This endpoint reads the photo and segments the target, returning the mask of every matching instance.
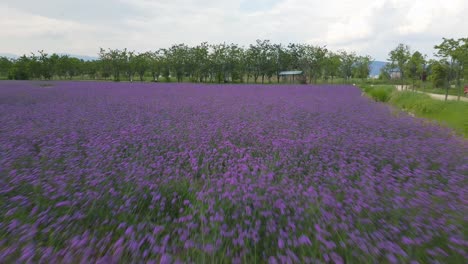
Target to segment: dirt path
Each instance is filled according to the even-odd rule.
[[[443,94],[438,94],[416,91],[416,92],[420,93],[424,93],[428,95],[432,98],[440,100],[445,100],[445,95]],[[398,91],[408,90],[408,91],[410,90],[410,86],[406,85],[397,85],[395,86]],[[453,95],[448,95],[447,99],[450,100],[458,100],[458,97]],[[468,98],[463,96],[461,96],[460,99],[461,101],[468,102]]]

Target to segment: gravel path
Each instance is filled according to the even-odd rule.
[[[432,98],[440,100],[445,100],[445,95],[443,94],[437,94],[418,91],[415,92],[424,93],[428,95]],[[395,85],[396,89],[400,91],[406,90],[410,90],[410,88],[409,86],[399,85]],[[450,95],[448,95],[447,99],[450,100],[458,100],[458,96]],[[463,96],[459,98],[461,101],[468,102],[468,98]]]

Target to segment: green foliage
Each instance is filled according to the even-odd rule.
[[[9,59],[5,57],[0,57],[0,78],[3,77],[7,77],[10,71],[13,66],[13,62]]]
[[[341,63],[340,67],[341,77],[345,79],[347,81],[352,77],[353,69],[353,65],[355,64],[357,57],[358,56],[354,53],[348,53],[345,51],[341,51],[340,54]]]
[[[449,72],[449,66],[447,62],[441,61],[443,62],[436,61],[431,65],[431,69],[432,73],[430,77],[430,81],[432,82],[433,86],[437,88],[441,88],[445,86],[445,85],[448,80],[447,80]]]
[[[436,55],[446,61],[448,65],[447,73],[446,77],[448,82],[452,80],[456,81],[456,85],[460,87],[461,85],[461,79],[465,76],[465,82],[468,75],[467,70],[468,66],[468,38],[452,39],[443,38],[442,43],[434,47],[437,51]],[[459,91],[461,92],[461,88]]]
[[[354,74],[353,74],[355,78],[359,78],[364,79],[368,77],[370,73],[370,65],[373,60],[372,59],[370,56],[360,56],[356,58],[356,61],[354,65]]]
[[[325,59],[324,66],[324,77],[327,81],[329,77],[330,78],[332,83],[334,78],[340,75],[340,65],[341,63],[339,54],[331,52],[329,52],[326,57]]]
[[[31,78],[32,76],[32,69],[31,71],[32,62],[30,58],[24,55],[23,55],[15,61],[14,65],[9,69],[8,78],[8,79],[19,80],[27,80]]]
[[[363,91],[376,101],[381,102],[388,102],[390,99],[392,95],[396,90],[393,85],[381,85],[377,86],[363,86]]]
[[[399,106],[404,109],[417,113],[422,114],[430,114],[438,112],[442,109],[445,103],[444,101],[431,99],[429,95],[407,91],[403,91],[396,94],[392,97],[391,102],[392,103]]]
[[[389,102],[401,108],[414,113],[418,116],[435,120],[445,125],[454,129],[468,138],[468,114],[468,103],[461,101],[449,101],[445,102],[440,100],[433,99],[425,94],[406,91],[404,92],[398,92],[393,94]]]
[[[468,114],[468,103],[461,101],[445,101],[433,99],[427,94],[410,91],[396,91],[393,85],[377,85],[373,86],[369,85],[362,85],[361,90],[377,102],[387,102],[404,110],[412,113],[419,117],[421,117],[436,121],[445,126],[449,127],[468,138]]]
[[[412,55],[408,62],[407,67],[408,77],[410,77],[413,81],[414,84],[415,80],[421,79],[422,81],[425,68],[426,61],[424,56],[418,51],[415,51]]]
[[[16,60],[0,59],[0,78],[7,76],[11,79],[74,79],[78,78],[95,80],[111,78],[115,81],[127,80],[132,82],[136,74],[140,81],[159,81],[161,77],[163,81],[219,82],[232,82],[236,83],[251,82],[280,82],[279,72],[290,70],[303,70],[307,83],[332,83],[337,79],[343,83],[365,82],[370,72],[371,57],[344,51],[332,52],[324,46],[291,43],[286,46],[275,44],[267,40],[257,40],[254,44],[244,47],[234,44],[223,43],[212,45],[205,42],[193,47],[181,43],[168,48],[142,53],[137,53],[124,49],[100,49],[98,61],[84,61],[64,55],[48,54],[42,51],[37,54],[26,55]],[[441,86],[441,68],[432,62],[426,66],[425,56],[417,51],[411,54],[408,45],[400,44],[388,54],[390,62],[380,73],[380,80],[390,80],[392,71],[400,71],[404,82],[404,78],[410,78],[415,82],[434,72],[436,76],[432,77],[437,86]],[[468,40],[463,38],[458,40],[444,39],[443,43],[435,47],[443,61],[447,61],[449,68],[446,74],[450,83],[456,80],[459,87],[462,76],[468,79]]]
[[[407,76],[405,75],[406,71],[406,65],[409,60],[411,55],[409,46],[400,43],[395,49],[389,52],[389,60],[391,61],[391,65],[394,65],[394,67],[397,67],[401,74],[401,78],[403,79]]]

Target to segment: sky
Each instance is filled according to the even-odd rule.
[[[100,47],[116,49],[126,48],[140,52],[169,47],[173,44],[180,43],[195,45],[205,41],[212,43],[235,43],[245,46],[254,43],[256,39],[268,39],[275,43],[304,43],[323,46],[335,51],[339,50],[354,51],[362,55],[370,55],[377,60],[387,60],[389,51],[401,43],[409,45],[412,51],[417,50],[433,58],[433,46],[440,43],[443,37],[450,38],[468,37],[468,0],[462,0],[297,0],[111,0],[0,0],[0,53],[28,54],[32,51],[43,50],[49,53],[55,52],[81,55],[96,56]]]

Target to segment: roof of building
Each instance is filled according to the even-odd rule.
[[[280,75],[298,75],[304,73],[301,71],[283,71],[278,74]]]

